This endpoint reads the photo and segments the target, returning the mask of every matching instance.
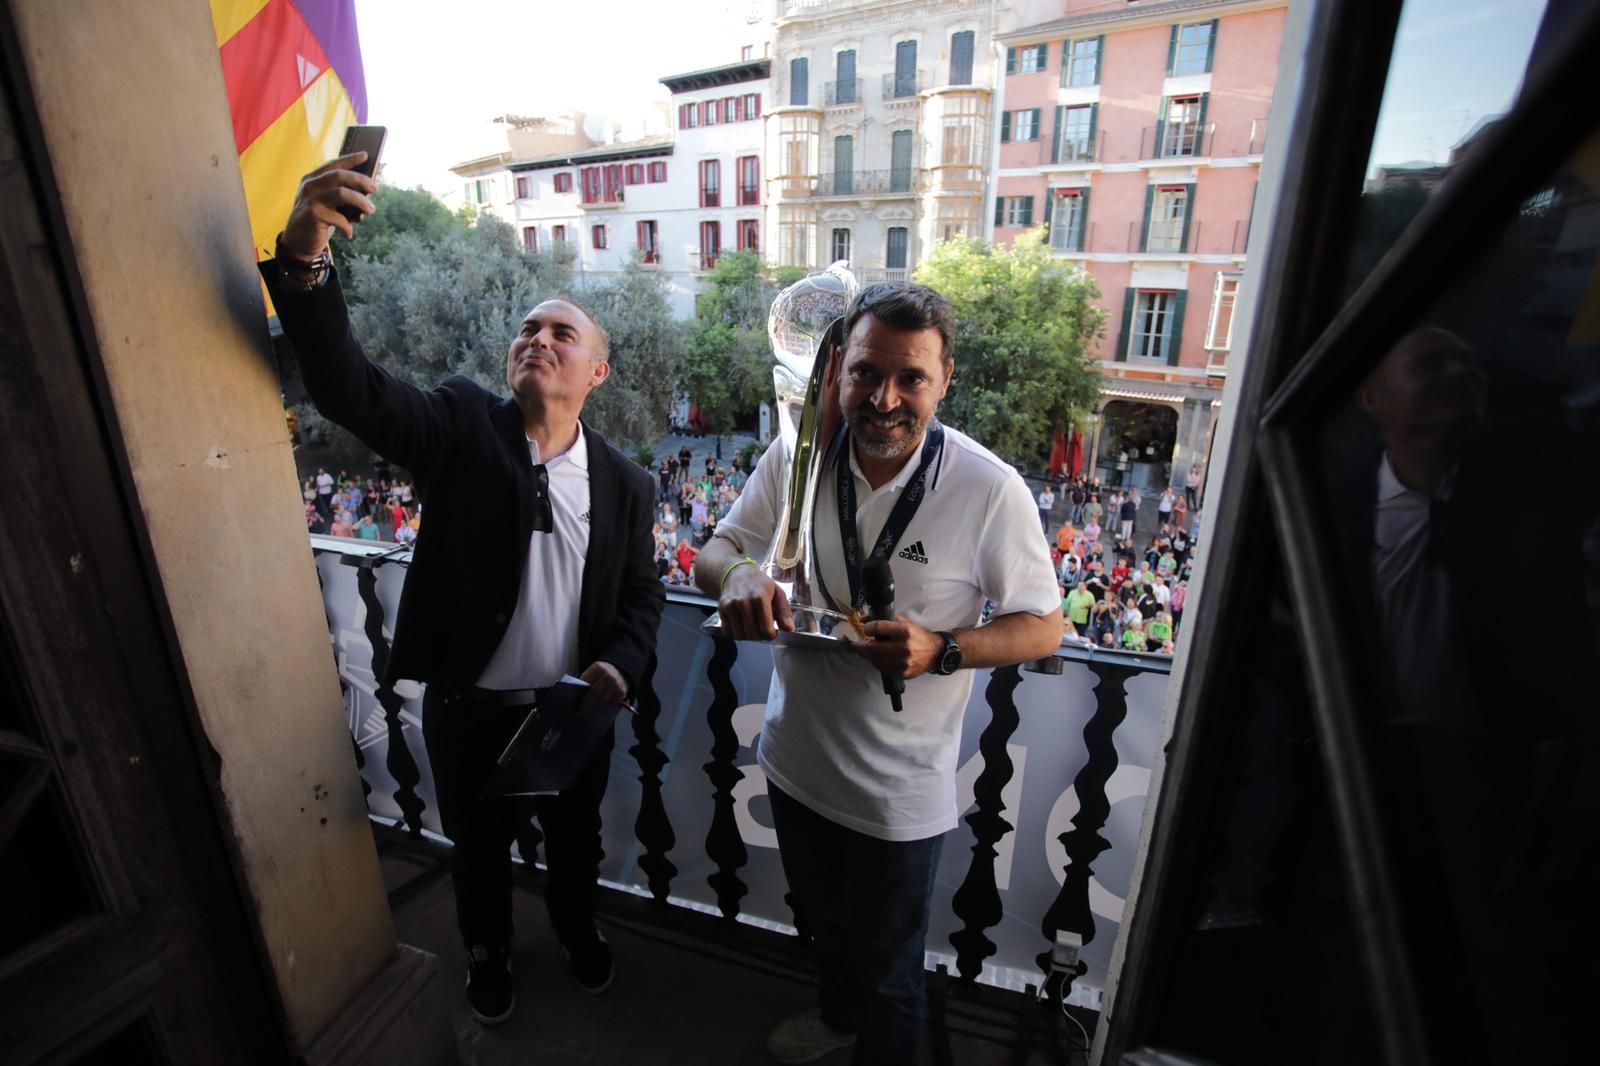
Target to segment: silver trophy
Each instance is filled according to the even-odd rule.
[[[846,622],[847,617],[820,601],[811,549],[814,507],[819,475],[829,442],[818,438],[825,404],[837,402],[835,397],[821,395],[836,324],[840,323],[859,288],[856,280],[842,260],[781,290],[769,309],[768,333],[776,361],[774,375],[778,427],[787,459],[782,500],[774,537],[761,566],[764,572],[784,590],[794,614],[795,633],[779,632],[775,643],[825,648],[836,647],[855,632],[847,623],[837,637],[834,628]],[[720,632],[720,619],[714,614],[704,626],[710,633]]]

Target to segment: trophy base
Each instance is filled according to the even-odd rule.
[[[859,642],[852,632],[849,638],[816,631],[805,631],[801,628],[791,632],[780,629],[771,641],[753,641],[787,647],[820,651],[847,652],[850,644]],[[724,637],[719,613],[714,612],[700,627],[701,631],[712,637]],[[842,629],[849,631],[848,625],[843,625]]]

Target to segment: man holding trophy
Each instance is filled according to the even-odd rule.
[[[943,834],[957,825],[956,771],[961,725],[975,669],[1035,660],[1057,650],[1062,628],[1055,574],[1037,529],[1036,503],[1013,467],[933,416],[952,381],[954,321],[948,302],[925,285],[875,284],[850,300],[855,281],[838,266],[780,293],[770,320],[784,429],[695,563],[697,584],[719,602],[718,622],[724,637],[774,641],[774,671],[759,748],[785,872],[820,956],[820,1008],[786,1020],[767,1039],[776,1061],[799,1064],[854,1044],[854,1063],[916,1063],[924,1014],[924,940]],[[986,599],[995,603],[989,623],[978,625]]]

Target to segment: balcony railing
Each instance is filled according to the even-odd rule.
[[[759,205],[760,201],[760,192],[759,183],[755,184],[741,184],[738,188],[737,202],[739,206]]]
[[[1167,220],[1152,219],[1148,226],[1144,250],[1153,253],[1185,253],[1185,219]]]
[[[700,206],[705,207],[716,207],[720,206],[720,186],[716,187],[706,187],[701,189],[700,198]]]
[[[714,268],[720,256],[720,248],[709,252],[703,251],[699,252],[697,256],[698,265],[701,271],[709,271]]]
[[[625,186],[619,185],[609,190],[584,190],[581,199],[581,205],[585,207],[602,207],[625,203]]]
[[[1057,221],[1052,222],[1049,237],[1049,244],[1053,251],[1065,253],[1082,253],[1085,249],[1085,225],[1081,218],[1073,225],[1064,225]]]
[[[885,282],[907,282],[911,280],[912,271],[908,268],[867,268],[854,271],[859,281],[863,285]]]
[[[883,99],[888,100],[914,97],[929,83],[925,73],[912,71],[904,73],[892,73],[883,75]]]
[[[1053,165],[1102,162],[1105,154],[1105,130],[1097,130],[1092,137],[1076,138],[1063,137],[1060,142],[1053,145],[1047,145],[1043,151],[1049,155],[1048,162]]]
[[[963,715],[985,741],[961,766],[961,780],[977,781],[962,803],[976,805],[977,814],[952,830],[933,889],[928,949],[955,956],[951,975],[974,981],[992,967],[998,982],[1043,984],[1037,960],[1040,926],[1098,933],[1097,942],[1114,942],[1120,911],[1093,913],[1087,903],[1094,880],[1128,869],[1139,845],[1137,824],[1107,816],[1115,799],[1136,799],[1144,784],[1112,769],[1156,765],[1169,658],[1065,645],[1037,666],[1024,666],[1038,707],[1081,708],[1089,720],[1079,740],[1066,739],[1049,715],[1017,714],[1008,694],[1022,681],[1018,667],[978,670]],[[699,628],[714,602],[669,589],[652,674],[639,685],[637,712],[619,720],[608,792],[603,881],[653,899],[719,914],[731,927],[739,916],[790,929],[795,923],[775,842],[762,819],[743,816],[763,798],[767,785],[755,768],[754,736],[772,669],[772,652],[760,642],[714,641]],[[420,836],[441,831],[430,767],[419,757],[422,694],[416,686],[384,687],[379,678],[411,556],[388,545],[314,536],[311,541],[335,653],[326,660],[342,681],[341,725],[351,729],[371,819]],[[1055,841],[1064,834],[1051,816],[1071,796],[1080,811],[1048,862],[1012,860],[1000,839]],[[1104,955],[1087,953],[1072,992],[1094,998],[1108,976]],[[1035,752],[1020,805],[1001,800],[1017,777],[1007,751]]]
[[[1164,122],[1141,130],[1140,158],[1146,160],[1156,159],[1205,157],[1211,154],[1215,128],[1215,123],[1202,124],[1197,121]]]
[[[882,195],[911,193],[917,191],[920,181],[918,172],[912,168],[898,168],[887,170],[840,172],[820,176],[815,180],[814,196]]]
[[[830,106],[844,106],[860,104],[862,100],[862,80],[858,78],[826,82],[824,88],[825,105]]]

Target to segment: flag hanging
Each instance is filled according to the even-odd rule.
[[[275,238],[291,208],[300,177],[338,154],[346,126],[367,121],[367,103],[354,0],[210,0],[257,258],[271,257]]]

